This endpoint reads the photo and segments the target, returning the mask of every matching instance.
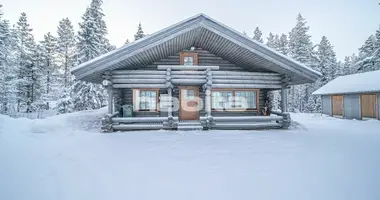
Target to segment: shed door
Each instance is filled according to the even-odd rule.
[[[362,117],[375,118],[376,118],[376,95],[372,94],[368,94],[364,95],[361,95],[361,109]]]
[[[331,96],[332,104],[332,115],[336,115],[343,116],[343,96]]]

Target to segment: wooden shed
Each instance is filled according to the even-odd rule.
[[[341,117],[349,119],[361,119],[365,118],[380,119],[380,71],[376,71],[356,74],[338,77],[313,93],[315,95],[322,95],[322,113],[327,115]]]

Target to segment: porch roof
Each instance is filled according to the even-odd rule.
[[[103,73],[108,70],[122,69],[140,69],[160,59],[165,58],[182,50],[194,46],[203,48],[218,56],[230,61],[249,71],[259,71],[268,70],[282,74],[291,78],[292,84],[312,83],[322,74],[269,48],[265,45],[255,41],[249,37],[203,14],[197,15],[150,35],[91,60],[73,68],[71,71],[78,79],[96,83],[101,83]]]

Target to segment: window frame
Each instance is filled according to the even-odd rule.
[[[210,100],[211,110],[214,111],[218,111],[218,109],[213,108],[212,105],[212,99],[213,97],[212,93],[215,92],[224,92],[222,91],[228,92],[232,92],[232,97],[235,97],[235,93],[238,92],[244,92],[248,91],[252,92],[256,92],[256,100],[255,98],[256,104],[256,108],[247,108],[246,110],[238,108],[229,108],[227,109],[223,108],[223,112],[236,112],[253,111],[258,112],[259,110],[259,99],[260,89],[248,89],[230,88],[225,88],[221,89],[211,89]]]
[[[184,65],[184,58],[187,57],[193,57],[193,64],[192,66],[197,66],[198,64],[198,54],[194,52],[180,52],[180,65]],[[192,65],[185,65],[187,66],[191,66]]]
[[[137,89],[132,89],[133,97],[133,111],[136,112],[158,112],[159,110],[159,89],[155,88],[140,88],[142,89],[135,88]],[[156,107],[155,111],[150,110],[146,109],[140,110],[140,105],[137,105],[137,101],[136,103],[137,97],[137,91],[152,91],[156,93]]]

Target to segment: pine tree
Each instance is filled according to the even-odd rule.
[[[18,63],[17,83],[17,88],[18,92],[17,97],[17,111],[19,112],[22,106],[26,105],[26,112],[32,112],[31,108],[32,104],[36,99],[38,94],[36,91],[38,83],[38,78],[39,71],[36,66],[34,62],[33,57],[35,53],[35,44],[34,40],[30,26],[27,21],[27,17],[25,13],[21,13],[21,16],[18,21],[16,27],[18,55],[17,57]]]
[[[58,37],[57,40],[57,53],[58,67],[62,73],[63,75],[62,80],[63,78],[63,83],[64,88],[66,88],[70,87],[72,79],[72,77],[70,73],[70,69],[74,64],[74,57],[76,53],[75,50],[76,50],[75,43],[76,43],[75,39],[75,35],[73,26],[68,18],[67,18],[60,20],[57,30]]]
[[[125,44],[129,44],[130,42],[128,38],[125,43]]]
[[[365,43],[359,50],[359,59],[357,63],[356,64],[357,68],[357,72],[365,72],[377,70],[380,70],[380,26],[379,28],[376,32],[375,35],[371,35],[365,42]]]
[[[296,25],[289,34],[289,53],[292,58],[310,67],[314,66],[314,60],[312,55],[313,53],[313,45],[311,41],[311,36],[308,34],[309,28],[306,24],[307,23],[306,19],[299,14],[297,17],[297,21]],[[300,111],[300,112],[304,111],[305,106],[309,100],[309,98],[311,95],[310,85],[306,85],[292,86],[292,87],[289,93],[289,104],[288,106],[290,111]]]
[[[260,27],[256,27],[254,31],[254,34],[253,39],[261,43],[263,43],[262,34],[262,33],[259,28]]]
[[[57,80],[54,74],[57,74],[56,57],[57,40],[50,32],[45,35],[44,34],[44,39],[41,43],[43,62],[41,63],[43,68],[43,75],[44,93],[43,95],[44,101],[48,102],[47,103],[47,109],[49,109],[49,101],[55,101],[58,94],[56,90],[59,88],[53,86],[53,85],[57,85]]]
[[[282,53],[284,55],[288,55],[289,50],[288,46],[288,42],[289,43],[286,35],[284,34],[282,34],[278,42],[277,47],[278,48],[276,48],[278,52]]]
[[[275,49],[276,44],[275,41],[275,37],[270,31],[268,38],[267,36],[267,40],[266,45],[271,48],[274,49]]]
[[[78,56],[78,64],[83,63],[92,59],[109,51],[112,47],[109,43],[108,39],[106,39],[107,31],[106,23],[103,18],[104,16],[101,6],[103,2],[100,0],[92,0],[90,7],[87,8],[86,11],[82,17],[83,22],[79,23],[80,29],[78,32],[78,42],[77,46]],[[106,101],[106,94],[104,89],[99,85],[85,82],[81,81],[75,81],[71,88],[71,96],[74,110],[80,110],[97,109],[105,105]]]
[[[144,30],[143,32],[141,21],[138,26],[138,28],[136,34],[134,36],[135,41],[144,37],[145,37]]]
[[[13,62],[12,57],[13,39],[12,33],[9,24],[8,20],[3,19],[3,14],[1,10],[2,6],[0,4],[0,113],[5,114],[9,112],[10,104],[14,101],[12,87],[13,73],[12,68],[15,66],[12,66]]]

